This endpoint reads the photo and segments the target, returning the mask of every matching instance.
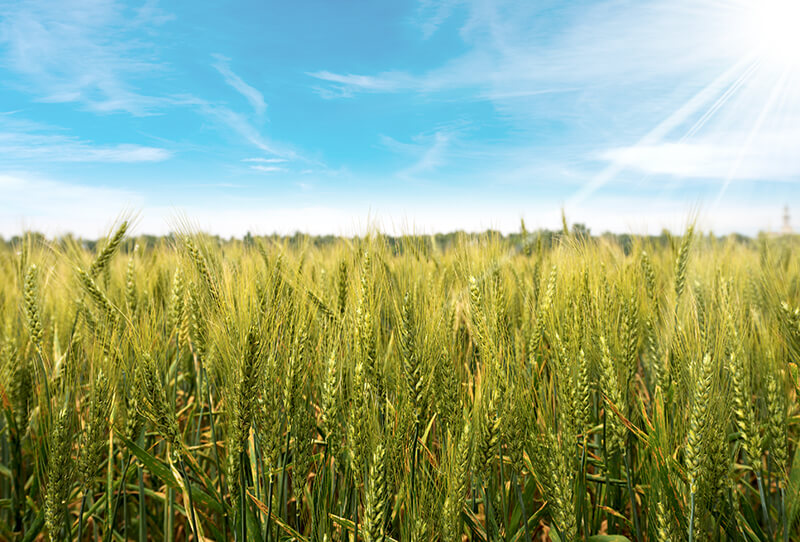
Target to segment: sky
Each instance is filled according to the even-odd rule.
[[[184,224],[225,236],[294,232],[352,234],[374,225],[386,231],[518,230],[522,218],[529,229],[559,228],[562,209],[570,222],[584,223],[594,231],[658,233],[664,228],[680,230],[694,217],[704,231],[752,233],[780,229],[784,204],[800,213],[800,39],[794,29],[800,10],[792,0],[692,0],[530,1],[440,0],[156,2],[0,0],[0,235],[8,237],[26,229],[98,238],[122,215],[135,217],[137,233],[166,233]]]

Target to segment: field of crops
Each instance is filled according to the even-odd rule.
[[[0,248],[0,540],[26,540],[446,541],[800,540],[800,412],[797,404],[800,345],[800,268],[796,238],[722,239],[688,232],[678,237],[615,239],[566,230],[551,235],[457,236],[446,247],[423,235],[391,239],[378,234],[317,244],[306,238],[224,241],[192,233],[156,240],[130,238],[124,223],[91,249],[69,238],[52,241],[29,235]]]

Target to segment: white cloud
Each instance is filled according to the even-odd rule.
[[[427,0],[421,0],[419,3],[415,20],[421,31],[424,39],[429,39],[452,14],[456,7],[462,2],[459,0],[441,0],[437,1]]]
[[[158,6],[160,0],[145,0],[144,4],[136,10],[136,15],[133,23],[137,26],[146,25],[162,25],[175,19],[174,15],[166,12]]]
[[[40,162],[92,162],[115,163],[159,162],[169,159],[172,153],[166,149],[129,144],[94,146],[87,142],[56,137],[46,138],[37,138],[39,142],[31,146],[26,146],[24,141],[11,142],[6,138],[6,134],[0,133],[0,155],[6,155],[12,160],[36,160]]]
[[[340,89],[353,89],[361,91],[384,92],[394,92],[412,89],[419,85],[419,80],[407,74],[400,72],[392,72],[382,73],[375,76],[351,74],[339,74],[326,71],[319,71],[315,72],[309,72],[307,75],[323,81],[337,84]]]
[[[298,158],[297,153],[283,144],[275,142],[262,135],[259,129],[244,115],[226,107],[198,101],[197,105],[205,115],[225,125],[240,137],[256,148],[265,153],[288,159]]]
[[[442,129],[430,134],[421,134],[415,137],[412,143],[401,142],[385,135],[380,138],[383,145],[394,152],[410,157],[412,162],[399,170],[396,174],[400,179],[417,180],[427,174],[432,174],[450,158],[451,143],[455,136],[452,131]]]
[[[213,55],[216,61],[212,66],[223,76],[227,84],[236,90],[250,103],[257,115],[263,115],[266,110],[266,104],[262,93],[247,83],[231,70],[228,64],[230,60],[220,55]]]
[[[136,87],[135,79],[151,75],[162,68],[150,59],[150,55],[139,40],[124,39],[127,34],[138,26],[161,24],[169,19],[150,2],[132,16],[126,12],[126,8],[113,0],[68,1],[55,3],[39,0],[3,4],[0,8],[0,45],[4,45],[5,53],[3,63],[6,68],[20,76],[25,85],[40,99],[47,102],[79,102],[92,111],[103,112],[124,111],[135,114],[147,114],[162,103],[161,99],[140,93]]]
[[[282,163],[288,160],[281,158],[248,158],[242,160],[243,162],[266,163]]]
[[[800,137],[800,133],[782,131],[755,135],[750,141],[745,137],[735,138],[728,134],[723,137],[707,138],[696,141],[666,142],[613,148],[602,152],[599,157],[615,165],[649,174],[661,174],[684,178],[695,178],[715,180],[800,181],[800,154],[796,143]]]
[[[285,168],[274,166],[254,165],[249,167],[250,169],[261,172],[267,173],[285,171]]]
[[[0,115],[0,154],[6,162],[96,162],[113,163],[158,162],[169,159],[172,155],[171,151],[162,148],[130,144],[96,144],[91,141],[58,133],[56,128],[30,122],[7,115]]]

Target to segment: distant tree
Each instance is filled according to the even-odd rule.
[[[255,241],[250,231],[248,231],[245,235],[243,239],[243,243],[245,247],[250,247],[254,246]]]
[[[590,229],[585,224],[579,223],[574,223],[572,229],[572,235],[577,238],[587,239],[591,237]]]

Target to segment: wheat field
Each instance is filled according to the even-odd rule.
[[[68,237],[49,241],[30,233],[0,248],[0,539],[14,541],[53,540],[438,541],[763,541],[800,539],[800,412],[797,404],[800,345],[800,264],[794,237],[718,238],[688,231],[677,237],[591,237],[579,230],[514,235],[455,235],[445,244],[429,236],[335,238],[323,243],[302,236],[224,241],[188,231],[160,239],[131,238],[125,221],[95,246]]]

